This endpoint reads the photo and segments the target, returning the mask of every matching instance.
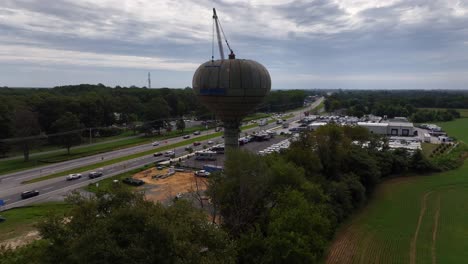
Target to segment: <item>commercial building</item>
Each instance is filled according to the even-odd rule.
[[[393,122],[377,123],[361,122],[356,123],[360,126],[367,128],[371,133],[383,135],[396,136],[414,136],[414,127],[412,123],[408,122]]]

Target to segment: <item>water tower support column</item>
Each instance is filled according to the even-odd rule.
[[[225,147],[231,149],[237,149],[239,146],[238,140],[239,136],[239,130],[240,122],[238,121],[224,121],[224,133]]]

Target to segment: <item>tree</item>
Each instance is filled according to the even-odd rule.
[[[56,133],[60,133],[60,134],[51,138],[52,142],[60,145],[66,148],[69,156],[70,152],[70,148],[75,145],[79,145],[81,142],[81,130],[82,126],[81,125],[78,117],[70,112],[66,112],[62,117],[55,121],[52,125],[52,130]]]
[[[11,146],[7,143],[2,141],[2,139],[10,138],[13,134],[13,117],[11,113],[6,104],[1,104],[0,107],[0,155],[4,157],[9,150]]]
[[[409,163],[410,168],[416,172],[421,173],[429,172],[435,170],[435,166],[425,157],[422,151],[418,149],[415,152],[412,156]]]
[[[29,154],[31,145],[36,141],[30,137],[39,135],[41,131],[38,120],[37,114],[26,108],[18,108],[15,113],[15,128],[14,126],[15,133],[16,137],[24,138],[19,141],[22,147],[24,159],[25,162],[29,161]]]
[[[323,214],[320,207],[307,201],[301,192],[293,190],[288,190],[279,194],[278,203],[270,212],[270,220],[267,229],[268,235],[265,240],[266,248],[266,253],[263,258],[263,263],[318,263],[327,244],[328,237],[330,232],[330,225],[329,221]]]
[[[43,250],[48,253],[37,263],[110,263],[114,264],[129,263],[233,263],[235,253],[232,244],[226,233],[206,220],[206,215],[201,211],[192,207],[186,201],[176,201],[173,206],[168,207],[145,200],[143,194],[131,192],[128,188],[116,185],[107,193],[100,192],[94,197],[84,197],[77,193],[67,197],[67,202],[72,203],[72,209],[64,215],[50,216],[38,226],[42,238],[48,242]]]
[[[340,176],[340,166],[345,154],[345,152],[350,143],[348,138],[345,137],[343,129],[337,125],[331,124],[319,128],[315,131],[316,149],[317,155],[319,156],[323,170],[323,174],[330,179],[338,179]]]
[[[155,97],[157,98],[154,98],[146,104],[146,115],[145,113],[146,120],[152,121],[157,120],[165,119],[169,117],[170,115],[170,108],[167,103],[163,98]]]
[[[178,131],[179,129],[182,133],[184,131],[186,124],[185,126],[185,121],[181,118],[182,119],[178,119],[176,123],[176,127]]]
[[[137,130],[138,116],[135,114],[131,114],[127,116],[127,127],[131,128],[133,132],[134,135],[136,135]]]
[[[160,134],[160,129],[163,128],[166,122],[170,115],[170,109],[166,101],[162,98],[158,97],[154,98],[146,104],[145,109],[145,115],[146,119],[151,127],[155,129],[159,129],[158,130]]]
[[[243,232],[250,229],[257,222],[264,218],[267,213],[267,205],[270,200],[266,198],[272,193],[269,190],[271,177],[269,177],[269,169],[264,159],[254,154],[244,151],[229,151],[225,165],[225,173],[211,176],[219,178],[211,181],[207,192],[212,201],[219,210],[222,217],[223,226],[227,229],[232,236],[237,237]]]

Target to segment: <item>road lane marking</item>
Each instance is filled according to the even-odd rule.
[[[54,188],[54,186],[50,186],[52,187],[48,187],[41,190],[45,190],[44,191]]]

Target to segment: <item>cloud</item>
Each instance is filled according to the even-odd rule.
[[[193,71],[198,67],[198,63],[193,63],[167,58],[132,56],[101,54],[86,52],[81,52],[53,49],[39,48],[24,46],[0,45],[0,61],[13,64],[17,63],[32,64],[36,64],[44,66],[51,65],[80,66],[102,67],[115,68],[127,68],[160,70],[183,71]]]
[[[3,0],[0,4],[0,63],[19,69],[27,64],[32,72],[35,65],[53,70],[56,65],[68,67],[113,68],[135,70],[172,71],[176,75],[180,72],[180,78],[170,78],[165,86],[190,86],[191,78],[186,79],[187,73],[211,57],[212,32],[211,7],[216,7],[225,32],[238,57],[258,60],[278,76],[278,80],[289,80],[292,87],[303,87],[306,81],[313,82],[326,79],[333,83],[331,76],[345,76],[334,79],[341,81],[364,81],[363,76],[381,76],[373,81],[390,82],[397,71],[420,76],[437,72],[456,72],[453,77],[468,69],[468,1],[464,0],[282,0],[186,0],[182,1],[164,0],[57,0],[45,2],[41,0]],[[398,78],[410,88],[418,82],[423,87],[423,80],[417,82],[410,78]],[[20,85],[20,78],[10,78],[7,85]],[[301,76],[322,76],[322,78],[302,78]],[[112,74],[106,71],[106,78]]]

